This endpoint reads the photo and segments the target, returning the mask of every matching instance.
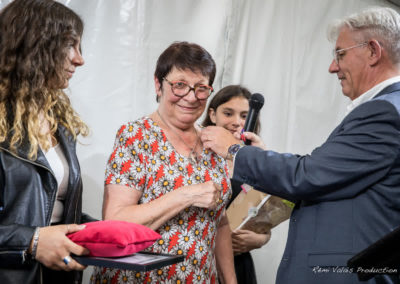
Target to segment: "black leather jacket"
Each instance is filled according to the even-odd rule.
[[[43,266],[37,262],[29,260],[25,252],[29,246],[36,227],[49,226],[57,191],[57,181],[43,153],[39,150],[37,160],[31,161],[26,157],[30,146],[26,143],[22,143],[18,150],[18,156],[9,151],[8,142],[0,143],[0,283],[42,283]],[[63,223],[82,223],[93,220],[89,216],[82,218],[81,208],[82,194],[82,185],[80,169],[76,154],[76,144],[72,137],[67,135],[65,128],[60,126],[57,132],[59,142],[62,147],[69,166],[69,174],[68,189],[64,205]],[[62,277],[58,283],[80,283],[81,273],[73,272],[66,277]]]

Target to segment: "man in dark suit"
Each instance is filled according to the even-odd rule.
[[[317,284],[358,283],[356,272],[346,266],[347,260],[351,257],[400,225],[400,54],[400,16],[395,10],[388,8],[373,8],[350,16],[331,28],[331,34],[336,41],[334,59],[329,68],[329,73],[336,73],[342,87],[342,92],[352,100],[348,114],[332,133],[324,144],[317,148],[309,155],[283,154],[253,146],[263,145],[260,138],[251,133],[246,133],[246,137],[252,141],[252,146],[233,145],[237,140],[225,130],[217,127],[209,127],[203,130],[201,137],[205,147],[213,150],[222,156],[233,159],[234,163],[233,179],[251,185],[263,191],[297,202],[290,221],[288,240],[278,272],[276,283]],[[394,276],[381,273],[368,283],[396,283]]]

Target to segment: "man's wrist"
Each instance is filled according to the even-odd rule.
[[[239,149],[243,147],[243,145],[241,144],[235,144],[231,145],[228,149],[228,150],[227,154],[225,158],[226,160],[230,160],[233,161],[236,154],[239,150]]]

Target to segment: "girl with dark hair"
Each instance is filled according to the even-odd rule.
[[[206,114],[207,114],[202,124],[204,127],[212,125],[220,126],[225,128],[233,134],[239,135],[245,123],[247,114],[249,110],[249,101],[251,94],[247,89],[239,85],[231,85],[223,88],[216,94],[210,102]],[[269,241],[271,234],[261,234],[248,230],[236,230],[232,232],[232,247],[235,255],[234,260],[236,275],[238,283],[246,284],[257,283],[254,265],[250,252],[253,249],[259,248]],[[241,184],[231,179],[232,191],[232,197],[228,205],[235,199],[238,194],[242,191]],[[260,127],[258,119],[256,123],[255,133],[258,134]],[[230,166],[230,160],[227,165]]]
[[[68,87],[69,81],[76,69],[84,63],[81,53],[80,42],[83,30],[83,23],[79,16],[60,3],[49,0],[15,0],[6,6],[0,13],[0,261],[0,278],[2,283],[80,283],[81,273],[73,270],[81,270],[85,268],[70,257],[70,254],[82,255],[88,253],[86,249],[70,241],[65,235],[83,229],[78,224],[92,219],[87,216],[83,217],[81,211],[82,185],[80,172],[75,149],[78,134],[87,135],[88,128],[73,109],[67,96],[62,90]]]

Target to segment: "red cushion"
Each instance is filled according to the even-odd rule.
[[[115,257],[129,255],[142,250],[153,244],[156,240],[162,238],[159,234],[146,226],[129,222],[112,220],[107,220],[103,221],[100,221],[85,223],[86,226],[83,230],[67,235],[72,241],[90,250],[90,256],[111,257]]]

